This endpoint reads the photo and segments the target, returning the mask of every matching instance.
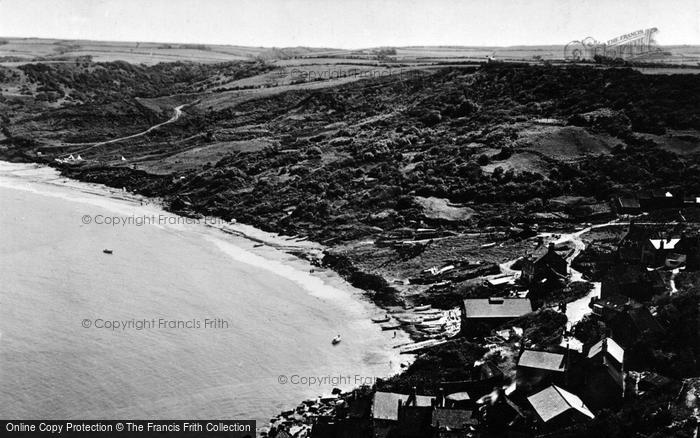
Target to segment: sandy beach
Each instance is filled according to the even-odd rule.
[[[60,393],[54,381],[67,373],[75,375],[76,387],[89,390],[92,382],[122,401],[116,406],[73,404],[70,409],[85,409],[86,415],[97,418],[146,412],[148,417],[181,416],[242,416],[257,419],[260,426],[273,415],[305,399],[329,395],[335,386],[347,391],[365,380],[397,374],[413,357],[399,354],[395,346],[410,341],[402,331],[383,331],[369,318],[384,313],[334,272],[313,266],[307,261],[274,247],[320,251],[322,246],[308,241],[297,242],[239,224],[226,224],[212,220],[191,224],[161,209],[158,202],[107,187],[68,180],[47,166],[4,163],[0,164],[0,192],[8,209],[2,216],[4,232],[0,270],[12,288],[3,292],[0,314],[0,360],[9,375],[17,373],[15,384],[3,379],[3,393],[11,394],[30,377],[38,380],[25,395],[27,404],[0,397],[0,411],[20,416],[40,414],[55,417],[77,415],[64,404],[57,405],[49,401]],[[57,354],[64,358],[76,336],[86,336],[75,320],[77,314],[107,314],[125,319],[129,317],[206,314],[218,311],[232,319],[236,332],[213,336],[190,332],[178,339],[162,333],[123,333],[115,340],[110,333],[89,333],[90,360],[78,365],[67,359],[47,373]],[[167,385],[166,395],[161,388],[137,388],[140,373],[126,389],[120,387],[127,366],[140,355],[148,353],[153,361],[174,360],[171,353],[179,351],[210,356],[204,365],[199,357],[169,370],[159,369],[157,363],[150,363],[142,374]],[[96,220],[163,217],[150,224],[102,225],[79,223],[86,211]],[[320,384],[279,385],[277,376],[329,377]],[[37,328],[24,326],[17,318],[55,318]],[[113,343],[131,351],[125,360],[121,351],[106,351],[104,356],[98,346]],[[33,225],[34,215],[13,208],[39,208],[40,223]],[[35,239],[30,252],[20,250],[20,239]],[[38,408],[29,406],[29,401],[38,397],[48,400]],[[98,294],[92,289],[98,278],[106,285]],[[332,347],[330,340],[341,333],[342,343]],[[102,255],[102,247],[114,248],[114,256]],[[185,274],[183,265],[203,266]],[[116,365],[106,365],[101,362],[118,357]],[[45,229],[48,219],[54,229]],[[31,230],[36,225],[44,234]],[[129,401],[137,393],[138,402]],[[247,359],[236,359],[242,353]]]

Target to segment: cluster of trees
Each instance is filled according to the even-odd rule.
[[[84,101],[104,103],[129,97],[155,97],[195,91],[195,85],[210,80],[214,80],[222,75],[233,80],[261,73],[272,68],[260,63],[232,62],[216,64],[205,64],[184,62],[162,63],[150,66],[132,64],[122,61],[98,63],[27,64],[18,67],[26,74],[30,81],[53,91],[59,92],[70,89],[72,94],[80,95]]]
[[[401,82],[378,78],[368,86],[348,85],[320,91],[296,91],[239,105],[235,111],[248,113],[244,118],[228,110],[211,114],[201,123],[226,127],[248,124],[264,124],[284,138],[285,153],[275,149],[227,157],[217,167],[240,169],[250,179],[243,184],[253,191],[236,197],[227,207],[237,211],[255,211],[254,223],[265,228],[306,229],[331,235],[349,223],[386,227],[404,225],[421,219],[420,209],[398,202],[408,196],[436,196],[453,202],[482,204],[509,203],[506,216],[543,209],[543,199],[564,195],[582,195],[608,201],[610,195],[647,188],[669,187],[700,191],[700,156],[678,157],[631,133],[624,134],[620,144],[610,155],[585,157],[577,163],[547,161],[544,171],[515,171],[499,163],[517,154],[517,131],[506,123],[520,116],[566,118],[601,108],[621,106],[622,114],[628,114],[627,105],[665,108],[654,119],[677,129],[697,119],[700,109],[697,102],[682,93],[700,87],[699,79],[686,77],[645,76],[631,70],[602,70],[583,67],[511,66],[487,66],[476,76],[457,69],[446,69],[428,77],[417,77]],[[395,113],[370,126],[328,134],[325,125],[343,122],[350,125],[375,115]],[[291,110],[298,114],[323,115],[291,126],[283,116]],[[289,205],[305,205],[304,214],[281,215],[280,209]],[[485,153],[473,144],[500,149],[499,153]],[[395,211],[380,218],[372,213],[384,210]],[[493,172],[484,172],[484,165],[496,166]],[[632,111],[632,124],[642,122]],[[279,207],[258,209],[260,203]],[[399,105],[407,110],[394,112]],[[341,157],[327,161],[328,155]]]

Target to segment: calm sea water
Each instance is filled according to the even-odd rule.
[[[201,225],[108,226],[82,223],[83,215],[125,216],[161,213],[157,208],[105,197],[106,188],[63,180],[51,169],[0,162],[0,417],[33,419],[186,418],[220,418],[257,419],[260,427],[281,410],[291,408],[303,399],[329,394],[334,385],[349,389],[361,380],[387,376],[398,371],[400,359],[390,347],[402,341],[372,324],[368,318],[379,311],[339,280],[326,274],[310,274],[308,266],[272,249],[254,249],[252,243]],[[203,322],[217,317],[227,321],[228,328],[132,329],[116,330],[94,328],[95,319],[123,321],[160,319]],[[304,384],[303,377],[326,378],[321,384]],[[333,347],[329,341],[339,332],[344,338],[340,345]],[[81,326],[86,318],[94,325],[88,329]],[[113,249],[113,255],[103,254],[103,248]],[[286,376],[287,384],[281,384],[279,376]]]

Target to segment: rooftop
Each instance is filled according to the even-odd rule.
[[[518,366],[523,367],[534,368],[555,371],[565,371],[566,367],[564,361],[564,354],[545,352],[547,351],[524,350],[521,355],[518,361]]]
[[[671,239],[650,239],[650,243],[652,244],[655,249],[675,249],[676,244],[681,240],[678,238],[673,238]]]
[[[624,349],[616,342],[611,338],[607,338],[607,351],[617,362],[622,363],[624,355]],[[604,339],[599,341],[590,348],[587,357],[592,358],[602,352]]]
[[[551,386],[533,395],[528,397],[528,400],[541,419],[545,422],[547,422],[560,415],[572,409],[592,419],[595,418],[594,414],[585,406],[579,397],[555,385]]]
[[[437,428],[444,428],[448,430],[457,430],[464,429],[469,425],[478,423],[472,417],[472,411],[468,410],[441,408],[436,408],[432,414],[431,426]]]
[[[409,395],[384,392],[376,392],[373,397],[372,410],[372,417],[376,420],[387,420],[398,421],[398,404],[399,400],[405,404],[409,397]],[[416,395],[416,406],[423,407],[430,407],[435,397]]]
[[[493,297],[482,299],[465,299],[464,304],[465,314],[466,318],[515,318],[531,312],[532,308],[531,301],[527,298],[499,298]]]

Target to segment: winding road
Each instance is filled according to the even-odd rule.
[[[77,151],[71,152],[65,155],[81,154],[91,149],[96,147],[119,142],[143,136],[153,131],[154,130],[177,121],[183,114],[182,108],[188,105],[186,104],[175,107],[173,116],[168,120],[152,126],[144,131],[127,136],[105,141],[94,143],[82,143],[85,144],[92,144],[88,147]]]

